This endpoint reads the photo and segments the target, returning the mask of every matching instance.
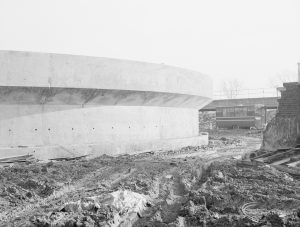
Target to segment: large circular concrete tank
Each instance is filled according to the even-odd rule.
[[[143,151],[153,149],[171,149],[184,146],[205,144],[208,137],[199,135],[198,128],[198,109],[210,102],[212,94],[212,84],[210,78],[196,72],[162,64],[155,64],[104,58],[54,54],[8,51],[0,51],[0,157],[32,153],[37,157],[41,159],[89,154],[93,156],[104,154],[118,154]]]

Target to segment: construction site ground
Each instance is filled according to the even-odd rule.
[[[266,164],[248,161],[247,154],[252,151],[259,149],[261,142],[261,136],[259,132],[250,133],[246,130],[210,131],[209,145],[198,147],[187,147],[179,150],[161,151],[153,151],[132,155],[124,155],[116,157],[105,155],[94,159],[84,158],[77,160],[68,160],[44,162],[16,163],[10,167],[0,168],[0,226],[300,226],[300,188],[299,180]]]

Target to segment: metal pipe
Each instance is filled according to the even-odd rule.
[[[298,82],[300,85],[300,63],[298,63]]]

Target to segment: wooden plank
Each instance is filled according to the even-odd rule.
[[[74,157],[66,158],[68,157],[62,158],[56,158],[50,159],[48,160],[59,161],[67,161],[74,160],[78,160],[82,158],[89,156],[87,155],[81,155],[83,156]]]
[[[0,161],[1,162],[11,162],[15,161],[28,159],[29,158],[34,156],[31,155],[23,155],[19,156],[14,156],[5,158],[1,158]]]
[[[299,153],[299,151],[297,150],[292,149],[292,150],[287,151],[283,153],[276,154],[263,159],[264,162],[267,163],[272,163],[276,161],[283,160],[281,159],[289,158]]]
[[[290,158],[284,158],[286,159],[282,159],[278,161],[272,162],[271,164],[275,165],[279,165],[287,163],[290,161]]]
[[[293,168],[280,165],[270,165],[276,169],[281,171],[284,172],[288,173],[294,176],[300,177],[300,168],[296,168],[296,167]]]
[[[7,167],[11,166],[12,165],[14,164],[8,163],[0,163],[0,168]]]
[[[296,155],[296,156],[291,157],[291,162],[294,162],[300,160],[300,155]]]
[[[283,153],[289,150],[292,150],[289,148],[287,149],[279,149],[275,151],[266,153],[259,156],[252,158],[259,161],[262,161],[262,158],[268,157],[279,153]]]
[[[297,165],[300,165],[300,160],[294,162],[292,162],[288,164],[287,165],[287,166],[292,167],[297,167]]]

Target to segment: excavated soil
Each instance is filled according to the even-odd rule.
[[[240,159],[245,153],[258,149],[261,141],[260,137],[248,136],[246,132],[222,133],[211,134],[209,146],[191,147],[163,152],[150,152],[134,155],[123,155],[118,157],[104,156],[89,160],[85,159],[69,161],[60,161],[44,163],[16,164],[12,167],[0,169],[0,226],[300,226],[300,187],[298,180],[269,166]]]

